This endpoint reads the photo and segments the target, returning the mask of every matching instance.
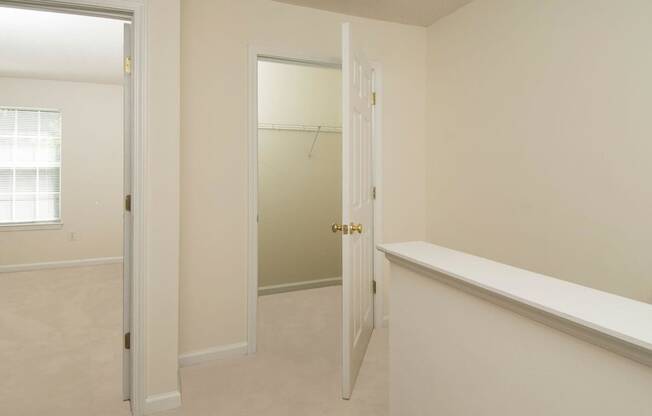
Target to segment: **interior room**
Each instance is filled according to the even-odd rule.
[[[101,18],[4,7],[0,7],[0,196],[0,331],[3,335],[0,344],[0,371],[3,375],[0,387],[0,413],[22,415],[129,414],[129,404],[123,401],[123,205],[123,80],[122,63],[124,22]]]
[[[90,50],[39,54],[37,64],[56,58],[47,75],[17,65],[30,48],[20,41],[18,20],[12,17],[0,23],[0,109],[0,129],[15,131],[0,135],[0,170],[11,170],[11,179],[0,179],[0,216],[5,222],[24,215],[31,205],[15,203],[15,185],[27,190],[27,177],[13,170],[38,169],[38,190],[40,222],[53,222],[58,194],[63,225],[36,230],[0,229],[0,373],[0,414],[50,414],[219,415],[491,416],[554,415],[599,416],[652,414],[652,236],[652,195],[649,188],[652,125],[648,113],[652,99],[651,1],[643,0],[408,0],[400,1],[253,0],[0,0],[0,4],[98,18],[118,15],[131,22],[131,40],[116,44],[116,65],[104,60],[93,77],[82,76],[103,48],[99,26],[77,33],[74,25],[62,24],[38,37],[40,45],[67,36]],[[51,155],[44,166],[14,166],[6,136],[17,141],[18,111],[36,108],[37,135],[47,149],[61,140],[61,167]],[[120,230],[124,204],[122,168],[108,176],[107,156],[131,151],[132,239],[126,248],[113,226]],[[75,126],[67,115],[73,106],[84,112],[82,175],[73,175]],[[132,47],[128,64],[133,84],[128,111],[111,112],[123,99],[117,88],[124,77],[124,46]],[[115,135],[131,134],[130,148],[85,148],[90,137],[107,145],[113,135],[107,120],[117,120]],[[128,316],[123,317],[119,258],[131,257]],[[298,72],[320,69],[330,86],[295,76],[292,84],[276,78],[281,67]],[[117,350],[73,349],[69,340],[80,338],[94,344],[115,336]],[[68,367],[87,378],[80,386],[57,353],[72,355],[84,350],[84,366]],[[110,264],[50,269],[41,266],[92,259],[115,259]],[[336,105],[323,113],[289,98],[290,93]],[[129,361],[122,367],[123,320],[129,327]],[[101,99],[80,98],[81,92],[61,94],[61,86],[102,94]],[[68,301],[58,306],[49,288],[65,289]],[[312,172],[334,186],[309,187]],[[56,132],[53,109],[61,112],[61,137]],[[68,317],[83,324],[56,329]],[[333,69],[288,63],[330,63]],[[58,187],[50,172],[62,172]],[[78,212],[74,200],[87,203]],[[38,270],[19,270],[34,263]],[[52,377],[60,382],[46,389]]]
[[[331,225],[339,221],[342,215],[341,142],[341,71],[339,66],[260,59],[258,65],[258,292],[262,295],[337,285],[341,285],[342,252],[341,237],[331,232]]]

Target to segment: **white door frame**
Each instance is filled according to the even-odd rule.
[[[131,253],[123,253],[130,258],[132,271],[131,300],[130,305],[132,317],[131,328],[131,407],[134,415],[139,416],[143,414],[146,394],[145,383],[145,298],[144,284],[147,271],[144,253],[146,241],[145,234],[147,218],[144,196],[149,192],[149,181],[146,174],[148,162],[147,99],[147,4],[148,0],[34,0],[22,1],[0,0],[0,4],[8,6],[95,16],[122,16],[130,19],[132,23],[133,49],[132,64],[132,89],[133,99],[131,111],[133,125],[131,155],[133,161],[132,176],[132,196],[131,207],[133,226],[133,237]]]
[[[267,47],[250,46],[248,57],[249,88],[248,129],[248,228],[247,263],[247,354],[255,354],[257,347],[257,312],[258,290],[258,127],[258,58],[272,58],[288,62],[307,63],[318,65],[341,67],[341,60],[312,54]],[[381,116],[382,91],[381,86],[381,69],[379,64],[372,63],[374,74],[374,86],[377,98],[377,102],[374,109],[372,146],[373,158],[373,183],[376,188],[376,198],[374,202],[374,276],[378,290],[374,298],[374,324],[376,328],[383,326],[384,319],[383,306],[383,295],[384,285],[383,280],[384,256],[375,247],[382,242],[382,209]]]

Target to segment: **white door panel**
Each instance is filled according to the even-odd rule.
[[[343,134],[342,149],[343,179],[342,193],[343,207],[342,218],[343,224],[349,225],[349,233],[342,234],[343,288],[343,305],[342,396],[346,399],[350,398],[373,328],[373,232],[372,161],[372,68],[362,49],[355,43],[350,24],[345,22],[342,29],[342,60]],[[356,233],[354,225],[361,225],[362,231]]]

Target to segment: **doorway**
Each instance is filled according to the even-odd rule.
[[[301,363],[297,371],[324,372],[321,381],[328,391],[337,391],[340,356],[339,344],[341,321],[342,236],[331,231],[332,224],[342,222],[342,161],[341,94],[341,70],[339,65],[323,65],[264,58],[258,59],[258,225],[258,357],[274,355],[276,360]],[[313,356],[314,360],[302,360],[298,357]]]
[[[3,92],[0,104],[0,218],[0,282],[2,288],[3,341],[4,373],[12,386],[3,390],[0,402],[0,413],[47,413],[86,414],[98,412],[129,415],[133,388],[130,336],[132,325],[133,218],[131,214],[133,122],[131,13],[69,7],[59,9],[51,2],[42,8],[33,3],[26,5],[0,3],[5,58],[0,80]]]
[[[258,295],[265,295],[337,285],[341,285],[342,249],[340,236],[331,232],[331,224],[341,221],[341,142],[341,69],[336,66],[313,65],[261,58],[258,64]]]
[[[259,294],[279,292],[301,293],[293,290],[338,285],[338,276],[328,277],[310,270],[293,276],[298,281],[258,286],[262,267],[267,263],[260,262],[260,223],[269,219],[261,219],[262,209],[259,198],[267,191],[262,189],[260,183],[270,180],[260,176],[260,131],[270,130],[262,135],[289,135],[289,126],[285,126],[286,133],[273,123],[265,124],[259,117],[260,106],[259,69],[260,61],[299,66],[341,68],[341,121],[340,170],[341,186],[338,191],[341,196],[340,218],[320,224],[323,229],[314,224],[307,228],[314,230],[315,246],[323,245],[329,240],[329,233],[335,233],[341,244],[340,268],[342,272],[338,337],[340,345],[341,398],[350,398],[373,328],[383,322],[382,297],[375,294],[383,287],[382,272],[384,262],[374,246],[382,241],[380,145],[380,66],[365,59],[364,49],[354,42],[350,24],[344,23],[342,29],[342,60],[316,59],[254,48],[250,49],[250,98],[248,272],[248,353],[253,354],[258,350]],[[264,230],[266,242],[274,247],[263,254],[284,249],[287,233],[301,233],[303,229],[293,222],[293,215],[307,216],[303,209],[310,205],[298,195],[294,199],[299,202],[292,210],[280,205],[281,215],[269,229],[279,229],[276,234]],[[303,154],[303,162],[309,162],[320,143],[325,122],[317,121],[312,124],[296,124],[292,133],[310,145]],[[311,252],[304,246],[299,247],[299,253],[284,259],[286,270],[303,260],[301,254]],[[282,183],[273,189],[286,195],[291,191]],[[334,124],[330,133],[337,133],[338,125]],[[314,85],[307,88],[309,92],[315,90]],[[287,171],[287,164],[278,164]],[[275,109],[284,107],[276,102]],[[321,203],[322,209],[330,204]]]

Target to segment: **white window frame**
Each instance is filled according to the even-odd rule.
[[[59,114],[60,120],[60,127],[59,137],[60,141],[59,173],[59,215],[57,219],[51,220],[40,220],[17,222],[8,222],[0,223],[0,231],[21,231],[38,230],[61,229],[63,226],[63,182],[62,180],[63,174],[63,112],[59,109],[43,108],[25,107],[0,105],[0,109],[6,110],[44,112],[55,112]]]

